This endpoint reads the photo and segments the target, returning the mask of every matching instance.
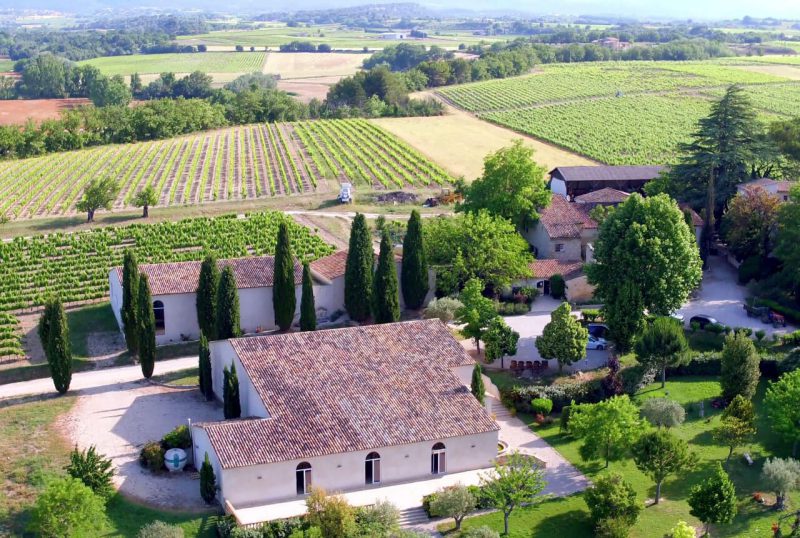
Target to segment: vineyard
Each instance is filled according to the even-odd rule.
[[[131,55],[100,57],[79,62],[80,65],[91,65],[96,67],[106,76],[140,74],[158,74],[166,72],[179,73],[188,73],[199,70],[205,73],[242,73],[261,72],[265,59],[265,52],[207,52],[203,53],[176,53]]]
[[[49,294],[56,294],[66,303],[79,303],[106,297],[108,293],[108,273],[111,268],[122,264],[123,250],[132,249],[140,263],[154,263],[202,259],[205,250],[213,251],[219,258],[226,258],[273,254],[278,227],[281,222],[289,223],[293,252],[297,257],[315,259],[331,253],[333,248],[282,213],[268,212],[247,215],[243,218],[233,215],[214,218],[196,218],[173,222],[99,229],[71,234],[55,234],[16,239],[0,244],[0,362],[22,355],[15,313],[41,306]]]
[[[669,164],[680,156],[679,144],[688,141],[699,119],[708,114],[711,100],[720,97],[731,83],[743,86],[763,119],[770,120],[800,114],[800,83],[771,74],[750,71],[736,67],[749,60],[739,59],[734,66],[731,60],[712,62],[627,62],[611,64],[544,65],[541,73],[526,76],[443,88],[439,93],[458,106],[475,113],[481,118],[548,141],[591,158],[613,165],[638,164]]]
[[[121,190],[114,206],[118,208],[130,207],[136,193],[150,185],[157,193],[159,206],[183,205],[222,200],[230,200],[314,192],[320,179],[334,179],[388,188],[446,183],[453,180],[443,170],[381,128],[363,120],[326,120],[242,126],[167,140],[124,145],[111,145],[23,160],[0,162],[0,214],[13,218],[22,218],[73,213],[87,183],[98,176],[112,176],[118,180]]]

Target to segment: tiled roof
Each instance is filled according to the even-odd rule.
[[[223,468],[230,468],[310,458],[325,455],[437,440],[498,430],[498,426],[450,369],[456,366],[473,362],[443,324],[438,319],[236,339],[229,340],[271,417],[199,424],[207,433]]]
[[[666,168],[662,166],[569,166],[565,167],[557,167],[550,172],[551,176],[557,176],[567,181],[645,181],[654,179]]]
[[[139,264],[139,271],[148,276],[152,296],[191,293],[196,291],[198,283],[201,265],[200,261],[179,262],[154,264]],[[229,264],[233,269],[238,289],[270,287],[274,284],[274,256],[263,256],[218,260],[218,266],[221,270]],[[302,280],[302,267],[299,263],[295,262],[294,270],[295,284],[300,284]],[[122,268],[117,266],[116,271],[121,282],[122,280]]]
[[[598,190],[594,191],[575,197],[575,201],[579,203],[592,204],[618,204],[624,202],[631,194],[616,189],[608,188],[603,188]]]
[[[313,261],[310,265],[311,270],[324,278],[328,280],[333,280],[344,275],[345,271],[348,250],[343,250]]]
[[[689,210],[691,217],[693,226],[697,227],[701,227],[704,225],[704,221],[702,217],[692,208],[688,204],[682,203],[678,206],[683,210]]]
[[[577,204],[571,203],[561,196],[554,195],[549,206],[540,211],[540,220],[548,235],[551,239],[564,238],[580,238],[581,232],[584,228],[597,228],[597,223],[589,217],[587,208]]]
[[[561,275],[567,280],[575,277],[582,273],[583,269],[583,262],[579,260],[577,261],[562,261],[555,259],[543,259],[536,260],[529,265],[531,271],[535,278],[548,279],[557,274]]]

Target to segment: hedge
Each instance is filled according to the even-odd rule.
[[[765,306],[778,313],[783,315],[788,320],[795,323],[800,323],[800,310],[785,306],[775,301],[767,299],[755,299],[756,306]]]
[[[600,380],[596,379],[585,383],[568,383],[556,385],[519,385],[501,390],[501,400],[506,407],[514,408],[517,412],[528,413],[534,413],[532,402],[537,399],[547,399],[552,401],[552,410],[558,412],[573,401],[577,403],[596,403],[602,400],[604,396]]]
[[[667,377],[684,376],[719,376],[721,373],[721,353],[700,353],[687,363],[676,367],[667,367]],[[781,361],[771,357],[762,357],[759,366],[761,374],[767,378],[774,379],[778,377],[779,373],[779,365]]]

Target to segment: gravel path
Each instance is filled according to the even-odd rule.
[[[110,388],[119,383],[142,380],[141,366],[137,365],[95,370],[73,374],[69,392],[81,391],[89,389]],[[53,381],[49,378],[42,378],[27,381],[0,385],[0,400],[7,398],[54,393]],[[160,375],[172,372],[183,370],[197,366],[198,362],[197,356],[155,362],[154,375]]]
[[[60,427],[71,443],[83,449],[95,444],[98,451],[112,459],[116,473],[114,479],[115,486],[125,495],[156,507],[186,511],[207,511],[208,507],[199,496],[199,476],[194,472],[154,474],[141,467],[137,459],[141,448],[147,441],[158,440],[175,427],[190,419],[194,422],[222,420],[222,410],[217,404],[205,402],[196,388],[177,389],[155,385],[141,380],[104,386],[83,391],[72,411],[61,419]]]

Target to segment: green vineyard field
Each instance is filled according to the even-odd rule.
[[[230,200],[314,192],[319,180],[334,179],[389,188],[446,183],[452,181],[448,174],[410,147],[379,127],[364,120],[323,120],[294,123],[261,124],[236,127],[167,140],[125,145],[112,145],[22,160],[0,162],[0,214],[14,219],[73,213],[85,186],[93,178],[110,175],[118,180],[122,191],[113,205],[117,208],[129,207],[136,193],[147,186],[153,186],[158,194],[158,206],[183,205],[222,200]]]
[[[96,67],[106,76],[140,74],[158,74],[166,72],[179,73],[187,73],[199,70],[205,73],[242,73],[261,72],[266,56],[264,52],[251,52],[220,52],[145,54],[101,57],[79,62],[80,65],[91,65]]]
[[[22,355],[15,313],[42,306],[48,295],[56,294],[66,303],[80,303],[106,297],[108,293],[108,274],[111,268],[121,265],[124,249],[132,249],[140,263],[151,263],[196,260],[202,259],[205,250],[213,252],[220,258],[273,254],[279,223],[289,223],[293,253],[300,258],[312,260],[331,253],[333,248],[282,213],[265,212],[246,215],[243,219],[234,215],[212,218],[195,218],[172,222],[100,228],[78,233],[41,235],[29,238],[19,238],[0,244],[0,362]]]

